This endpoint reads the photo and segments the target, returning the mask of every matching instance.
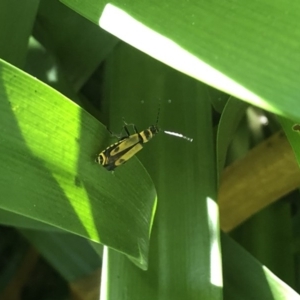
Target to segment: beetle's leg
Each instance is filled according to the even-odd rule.
[[[126,132],[127,134],[128,132],[128,126],[130,126],[134,129],[135,133],[139,133],[135,125],[135,124],[132,123],[130,124],[123,125],[125,126],[123,127]]]
[[[123,117],[123,121],[124,125],[123,127],[125,130],[127,134],[128,132],[128,137],[130,134],[129,135],[128,131],[127,127],[130,126],[132,126],[136,134],[137,132],[138,134],[138,131],[135,125],[136,124],[130,123],[130,124],[126,122],[124,118]]]
[[[121,134],[117,134],[113,132],[106,126],[106,128],[111,135],[112,136],[117,138],[118,139],[122,138],[121,137]]]
[[[107,125],[106,128],[111,135],[114,136],[115,135],[108,127]]]
[[[125,126],[124,124],[123,128],[125,131],[127,135],[128,138],[130,135],[129,131],[126,124]]]

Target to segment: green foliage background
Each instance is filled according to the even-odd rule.
[[[105,32],[97,25],[107,2],[98,0],[78,1],[73,0],[21,2],[15,0],[0,2],[0,168],[0,224],[16,227],[68,282],[84,277],[101,266],[102,250],[100,243],[110,247],[104,251],[101,299],[299,299],[297,277],[297,265],[293,260],[298,257],[293,245],[292,222],[287,207],[281,203],[261,213],[234,234],[238,240],[262,261],[257,260],[225,234],[220,237],[216,202],[219,176],[225,164],[226,153],[247,107],[245,103],[228,96],[225,92],[278,115],[296,153],[298,138],[289,133],[292,124],[300,119],[298,102],[299,86],[297,79],[299,68],[299,24],[300,4],[266,0],[262,2],[220,1],[115,1],[111,3],[154,31],[176,43],[186,51],[183,63],[192,55],[222,75],[215,77],[208,76],[208,68],[195,74],[193,69],[199,70],[198,64],[182,69],[175,70]],[[94,162],[95,155],[114,142],[105,126],[118,133],[122,125],[122,118],[142,130],[154,123],[160,106],[159,127],[193,137],[193,143],[159,133],[137,156],[111,174]],[[217,133],[214,109],[222,113]],[[0,286],[4,288],[11,278],[7,275],[1,277]],[[228,78],[243,88],[223,83],[221,76]],[[284,239],[286,247],[276,247]],[[162,49],[158,42],[154,48]],[[265,264],[280,277],[275,276]]]

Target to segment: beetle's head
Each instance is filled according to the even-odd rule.
[[[161,132],[161,130],[158,126],[154,125],[151,125],[148,129],[152,134],[153,135],[157,134],[160,130]]]

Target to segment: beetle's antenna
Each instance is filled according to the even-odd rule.
[[[193,140],[193,138],[190,138],[179,133],[169,131],[161,130],[165,133],[169,135],[175,136],[181,138],[185,139],[190,142],[194,141]],[[161,102],[159,100],[159,104],[157,118],[155,127],[156,126],[157,128],[158,124],[158,123],[160,115],[160,106]]]
[[[158,124],[160,113],[160,102],[159,100],[158,112],[157,116],[156,125],[154,126],[158,126]]]
[[[190,142],[194,141],[193,140],[193,138],[190,138],[179,133],[168,131],[163,131],[164,133],[174,136],[185,139]]]

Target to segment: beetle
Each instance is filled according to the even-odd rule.
[[[191,142],[193,139],[189,138],[178,133],[167,131],[162,130],[158,127],[159,111],[158,113],[157,120],[155,125],[150,126],[146,129],[140,132],[139,132],[134,124],[128,124],[123,120],[124,124],[123,128],[127,135],[124,137],[119,138],[119,141],[111,145],[101,152],[96,159],[96,162],[106,168],[107,170],[112,171],[117,167],[125,163],[138,152],[142,149],[144,144],[151,140],[158,132],[162,131],[169,135],[173,135],[178,137],[183,138]],[[128,128],[128,126],[132,126],[134,130],[134,134],[130,135]]]

